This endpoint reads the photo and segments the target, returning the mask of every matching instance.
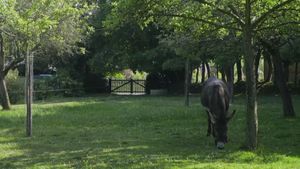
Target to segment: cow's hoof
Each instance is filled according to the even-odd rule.
[[[218,142],[217,144],[217,148],[220,149],[224,149],[224,143],[222,142]]]

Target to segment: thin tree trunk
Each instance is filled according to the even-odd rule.
[[[290,93],[289,92],[287,85],[287,82],[285,76],[287,76],[284,71],[283,62],[280,56],[279,46],[278,44],[280,40],[278,37],[277,39],[273,39],[269,42],[265,41],[262,41],[264,46],[268,51],[271,55],[273,62],[274,66],[274,70],[275,78],[276,85],[279,89],[282,100],[283,111],[283,115],[286,117],[293,117],[296,115],[295,114]]]
[[[9,110],[11,108],[10,101],[6,85],[5,79],[5,75],[4,71],[5,65],[4,46],[4,42],[3,37],[1,32],[0,34],[0,87],[1,103],[3,110]]]
[[[284,117],[293,117],[295,116],[295,112],[293,106],[291,96],[286,83],[286,79],[285,76],[287,76],[284,71],[283,68],[282,62],[278,49],[276,48],[274,52],[275,53],[272,53],[274,68],[275,72],[276,84],[278,87],[279,88],[283,104],[283,113]]]
[[[188,58],[186,59],[185,68],[185,91],[184,89],[185,97],[185,106],[189,106],[189,90],[190,80],[190,76],[189,78],[190,73],[189,68],[190,70],[189,66],[190,68],[190,63],[188,62],[190,62]]]
[[[255,57],[255,68],[256,78],[256,82],[259,82],[259,67],[261,56],[261,51],[259,48]]]
[[[202,66],[202,70],[201,83],[204,83],[205,79],[206,69],[205,68],[205,64],[203,61]]]
[[[252,23],[251,25],[251,4],[250,0],[246,0],[245,7],[245,24],[243,28],[244,48],[245,56],[246,72],[247,102],[246,123],[247,121],[246,136],[246,145],[249,149],[253,149],[252,150],[257,148],[258,140],[257,142],[258,128],[257,106],[257,95],[256,86],[255,69],[254,62],[255,58],[253,48]]]
[[[242,80],[242,68],[241,59],[238,59],[237,63],[236,61],[237,68],[236,66],[237,70],[237,82],[243,81]]]
[[[267,76],[265,76],[265,82],[270,82],[272,77],[273,67],[271,58],[270,54],[266,51],[264,49],[263,54],[264,57],[266,63],[267,61],[268,67]]]
[[[205,62],[206,67],[207,71],[207,73],[208,79],[211,75],[210,67],[208,63],[208,62]]]
[[[234,84],[233,86],[234,82],[234,75],[233,73],[234,67],[232,64],[231,66],[227,66],[226,69],[227,84],[230,96],[231,103],[233,100],[233,92]]]
[[[0,87],[1,99],[1,103],[3,110],[10,110],[11,106],[9,97],[7,89],[5,80],[3,76],[1,74],[0,76]]]
[[[199,67],[197,67],[196,72],[196,82],[194,83],[198,84],[199,80],[199,76],[198,78],[199,74]]]
[[[294,84],[297,88],[298,84],[298,62],[296,62],[295,65],[295,71],[294,80]]]
[[[287,61],[281,61],[283,62],[284,72],[285,76],[283,77],[285,77],[285,81],[288,82],[289,82],[289,73],[290,75],[289,70],[289,62]]]
[[[226,81],[226,76],[224,68],[224,66],[222,66],[221,73],[221,77],[223,81]]]
[[[216,66],[216,77],[219,78],[219,66]]]

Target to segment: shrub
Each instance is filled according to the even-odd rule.
[[[36,100],[42,100],[50,97],[59,96],[71,97],[72,96],[80,96],[84,94],[83,88],[83,84],[72,79],[70,77],[63,74],[47,77],[36,77],[35,80],[34,85],[35,93],[34,95]]]
[[[85,92],[90,93],[105,93],[109,92],[108,80],[102,75],[100,74],[96,74],[90,73],[85,75],[84,83],[83,85]]]
[[[202,85],[203,84],[197,83],[192,83],[190,87],[190,92],[193,93],[201,93]]]
[[[154,72],[156,73],[149,73],[147,77],[146,78],[146,93],[149,94],[150,94],[150,90],[153,89],[166,89],[167,87],[167,80],[165,76],[166,75],[164,75],[160,73]]]
[[[24,93],[25,79],[18,76],[18,70],[11,70],[6,77],[6,82],[7,88],[11,103],[13,104],[18,103],[24,100]]]
[[[236,82],[234,85],[234,94],[244,94],[246,91],[246,82],[244,81],[238,81],[240,82]]]
[[[42,100],[53,97],[63,97],[82,96],[84,93],[83,83],[81,83],[70,78],[70,77],[63,74],[59,74],[61,75],[53,76],[35,76],[34,79],[34,100]],[[19,77],[18,74],[19,74],[17,70],[14,70],[9,72],[6,78],[7,89],[9,94],[10,100],[12,104],[19,103],[23,101],[24,99],[25,94],[24,96],[25,78],[23,77]]]

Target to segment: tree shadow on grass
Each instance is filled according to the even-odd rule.
[[[261,141],[259,150],[254,152],[247,152],[240,150],[240,146],[243,142],[244,135],[243,131],[244,117],[239,115],[231,122],[230,130],[236,133],[229,133],[231,140],[224,150],[219,151],[214,148],[212,138],[206,138],[206,117],[204,113],[200,115],[198,105],[193,105],[187,109],[181,106],[153,109],[153,105],[139,105],[140,102],[120,100],[103,104],[82,102],[82,104],[53,106],[49,111],[49,106],[41,106],[39,110],[48,109],[41,113],[36,112],[34,116],[33,137],[29,138],[25,137],[23,127],[20,121],[8,117],[0,118],[1,127],[0,144],[8,155],[2,155],[0,162],[0,168],[126,168],[169,168],[173,166],[184,168],[191,165],[202,164],[202,168],[214,163],[263,164],[276,162],[287,156],[298,158],[300,154],[299,135],[295,134],[299,128],[299,119],[283,121],[267,113],[261,118],[274,121],[262,121],[260,137]],[[234,106],[243,114],[242,109],[238,106]]]

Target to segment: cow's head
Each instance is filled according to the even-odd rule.
[[[227,137],[227,124],[234,115],[236,111],[234,109],[232,113],[230,113],[228,112],[226,117],[217,117],[212,113],[209,110],[208,112],[212,126],[211,127],[213,136],[215,140],[215,145],[216,143],[217,148],[222,149],[224,148],[225,142],[226,144],[228,140]]]

